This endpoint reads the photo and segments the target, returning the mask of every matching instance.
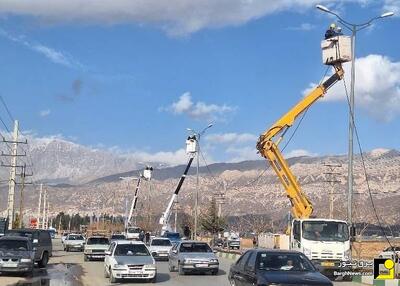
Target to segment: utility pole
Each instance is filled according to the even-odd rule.
[[[393,11],[384,13],[379,16],[374,17],[363,23],[352,23],[344,19],[337,13],[322,5],[316,5],[316,8],[326,13],[333,15],[337,18],[339,23],[349,30],[352,34],[351,41],[352,57],[351,66],[351,86],[349,102],[349,131],[348,154],[348,194],[347,198],[348,202],[347,207],[347,220],[351,228],[354,229],[352,213],[354,177],[353,176],[353,139],[355,119],[354,113],[355,83],[355,61],[356,57],[355,55],[356,49],[355,51],[356,36],[358,32],[372,25],[375,20],[383,19],[394,15]]]
[[[198,225],[198,214],[199,194],[199,166],[200,146],[200,141],[201,137],[205,132],[205,131],[213,126],[213,124],[209,124],[208,126],[204,128],[201,132],[197,132],[191,128],[187,128],[188,131],[192,133],[195,137],[196,143],[196,154],[197,158],[196,175],[196,188],[194,208],[194,230],[193,237],[195,241],[197,239],[198,229],[197,231]]]
[[[38,229],[42,228],[41,227],[41,207],[42,199],[43,187],[43,183],[40,184],[39,195],[38,211],[37,215]],[[61,216],[60,218],[60,224],[61,222]]]
[[[341,182],[342,181],[338,180],[334,177],[342,174],[338,172],[335,172],[335,169],[343,167],[342,166],[342,164],[326,163],[324,163],[324,166],[328,168],[328,172],[323,173],[327,176],[327,178],[326,182],[330,184],[329,199],[329,218],[331,219],[333,218],[334,202],[334,194],[335,196],[334,189],[334,185]]]
[[[24,192],[25,186],[33,183],[27,183],[25,180],[25,178],[34,175],[32,174],[26,174],[26,165],[25,163],[22,167],[22,170],[20,175],[21,177],[21,184],[20,182],[21,188],[20,193],[19,212],[19,217],[20,219],[19,224],[19,228],[22,228],[24,215]]]
[[[42,229],[46,229],[45,221],[46,217],[46,213],[47,201],[47,188],[45,188],[44,193],[43,205],[42,222]]]

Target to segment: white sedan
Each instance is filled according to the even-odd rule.
[[[155,261],[145,244],[140,241],[113,241],[109,248],[105,253],[104,268],[104,277],[110,279],[110,283],[115,283],[119,281],[117,280],[132,279],[145,280],[152,283],[156,282],[157,271]]]

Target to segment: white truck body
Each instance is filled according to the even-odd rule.
[[[348,261],[350,258],[350,242],[349,227],[345,221],[330,219],[294,219],[292,225],[290,239],[290,249],[299,251],[305,254],[314,264],[320,271],[332,271],[340,269],[339,264],[340,266],[341,261]]]

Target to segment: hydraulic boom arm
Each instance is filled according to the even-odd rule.
[[[173,204],[180,190],[188,172],[191,165],[193,161],[194,157],[191,156],[182,176],[181,177],[173,195],[172,196],[165,211],[162,215],[158,223],[162,225],[162,231],[170,230],[168,228],[169,217],[170,219]]]
[[[328,89],[343,78],[344,72],[340,63],[334,66],[335,72],[332,76],[314,89],[287,113],[282,117],[268,130],[261,135],[257,143],[257,148],[261,155],[269,161],[272,167],[278,176],[285,189],[292,206],[292,215],[296,218],[309,218],[313,211],[313,206],[299,186],[296,178],[290,169],[288,164],[282,155],[278,147],[278,146],[286,132],[294,123],[297,117],[305,111],[315,102],[319,99],[324,96]],[[280,134],[280,136],[275,141],[274,138]]]
[[[129,226],[133,213],[136,208],[138,197],[138,193],[140,188],[141,180],[141,175],[138,179],[135,191],[133,200],[131,206],[127,222]]]

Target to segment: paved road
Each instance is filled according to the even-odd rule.
[[[54,246],[54,253],[46,270],[36,269],[33,278],[26,279],[19,277],[14,277],[4,276],[0,277],[0,285],[37,286],[101,286],[110,285],[107,278],[103,278],[103,262],[84,262],[82,252],[71,252],[67,253],[62,250],[60,240],[55,240],[53,244]],[[217,276],[205,275],[191,275],[179,276],[176,272],[170,273],[168,270],[168,262],[158,262],[157,265],[158,272],[157,283],[164,286],[178,286],[182,285],[195,286],[228,286],[227,273],[232,262],[231,260],[220,258],[220,271]],[[345,282],[335,282],[335,286],[339,286],[360,285],[360,284]],[[130,282],[123,285],[150,285],[134,282]]]

